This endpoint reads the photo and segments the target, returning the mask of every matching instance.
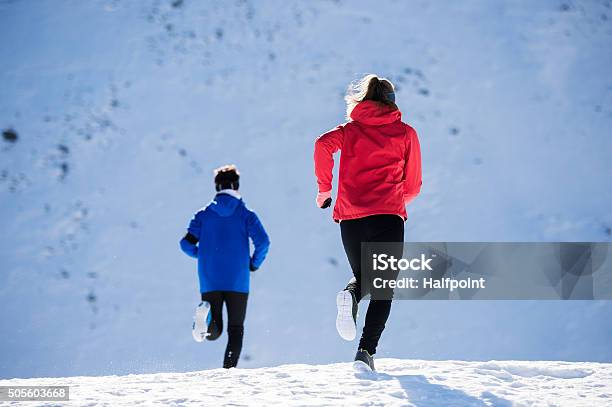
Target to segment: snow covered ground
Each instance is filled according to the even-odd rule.
[[[588,363],[501,361],[479,362],[382,359],[377,361],[378,372],[356,372],[349,363],[322,365],[309,365],[301,364],[255,369],[221,369],[184,373],[165,373],[119,376],[0,380],[0,385],[39,385],[70,386],[70,402],[64,405],[110,406],[159,405],[233,405],[293,405],[298,406],[349,405],[393,405],[425,407],[514,406],[603,406],[612,404],[612,364]]]
[[[610,1],[529,0],[409,1],[231,1],[143,0],[40,1],[0,0],[0,84],[0,129],[6,134],[0,141],[0,377],[47,377],[190,371],[219,367],[225,338],[202,347],[190,338],[191,316],[198,299],[195,262],[181,253],[177,245],[192,214],[212,197],[211,169],[233,161],[243,172],[241,187],[246,203],[255,209],[270,233],[272,244],[268,260],[253,277],[241,367],[261,367],[304,362],[322,364],[347,361],[355,354],[355,344],[342,341],[335,332],[335,294],[351,276],[337,228],[327,213],[314,206],[313,141],[317,135],[344,121],[343,93],[349,81],[371,71],[390,77],[398,86],[397,99],[405,118],[419,133],[423,152],[424,180],[422,194],[409,208],[406,241],[609,241],[612,237],[612,78],[612,11]],[[472,302],[396,302],[377,355],[407,359],[472,360],[508,359],[612,362],[612,303],[603,301],[545,302],[526,301]],[[401,386],[397,380],[378,380],[372,386]],[[227,375],[254,375],[250,370]],[[225,376],[217,370],[202,375]]]

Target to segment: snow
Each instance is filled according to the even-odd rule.
[[[612,52],[612,12],[607,1],[379,1],[373,10],[372,1],[184,1],[177,7],[164,0],[125,2],[114,0],[26,2],[0,0],[0,84],[0,129],[14,128],[18,141],[0,143],[0,377],[45,377],[191,371],[219,367],[226,337],[202,347],[191,340],[191,316],[198,299],[195,262],[181,253],[177,245],[192,214],[212,197],[211,170],[221,164],[236,163],[242,172],[241,192],[249,206],[256,210],[271,235],[270,257],[252,279],[241,367],[252,368],[304,362],[324,364],[350,360],[357,344],[342,341],[335,331],[335,295],[351,276],[336,224],[313,203],[316,193],[312,165],[313,139],[344,120],[343,92],[350,81],[369,71],[388,76],[398,85],[397,100],[406,120],[420,133],[425,178],[422,193],[409,208],[406,241],[610,241],[612,224],[612,126]],[[395,303],[377,355],[381,357],[439,360],[551,360],[612,362],[612,303],[603,301],[543,302],[524,301],[474,302],[403,301]],[[482,368],[487,379],[510,372]],[[389,387],[395,380],[374,382]]]
[[[0,385],[57,385],[70,386],[70,405],[104,406],[133,405],[272,405],[392,405],[429,407],[476,406],[601,406],[612,403],[612,364],[588,363],[503,361],[476,362],[381,359],[376,361],[378,372],[356,372],[350,363],[319,365],[296,364],[254,369],[217,369],[184,373],[161,373],[141,375],[2,380]]]

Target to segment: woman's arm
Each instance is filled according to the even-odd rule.
[[[329,192],[332,188],[332,182],[334,162],[333,155],[336,152],[341,149],[343,141],[343,126],[339,126],[334,129],[319,136],[315,143],[314,155],[315,173],[317,180],[319,192]]]
[[[404,169],[404,200],[405,204],[410,203],[420,192],[422,181],[421,154],[419,141],[416,131],[410,127],[408,127],[407,132],[408,134],[406,158]]]

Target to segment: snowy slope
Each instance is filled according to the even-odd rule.
[[[425,361],[419,360],[382,359],[377,361],[379,372],[355,372],[350,364],[310,365],[303,364],[254,369],[213,370],[184,373],[165,373],[119,376],[0,380],[0,385],[41,385],[70,386],[70,402],[64,405],[113,406],[131,406],[144,403],[148,405],[234,405],[298,405],[364,405],[448,407],[489,406],[583,406],[588,407],[609,405],[612,401],[612,365],[595,363],[529,362],[508,361],[500,362]]]
[[[253,279],[241,367],[258,367],[289,363],[325,363],[345,361],[353,355],[355,344],[343,342],[334,331],[334,295],[350,276],[336,225],[313,204],[312,143],[317,135],[344,120],[342,94],[349,81],[368,71],[388,76],[398,85],[397,99],[406,120],[420,133],[424,167],[424,191],[409,209],[406,240],[583,240],[610,241],[612,232],[612,152],[611,11],[609,1],[547,1],[378,2],[374,11],[370,1],[147,1],[123,2],[116,0],[27,2],[0,0],[0,60],[0,128],[16,130],[18,140],[0,139],[0,377],[63,376],[197,370],[219,366],[224,339],[204,345],[193,343],[190,333],[191,314],[198,297],[194,262],[178,251],[178,241],[192,213],[212,198],[211,169],[232,161],[243,171],[241,188],[247,204],[256,209],[273,240],[269,258]],[[477,360],[506,359],[612,361],[612,305],[608,302],[508,302],[402,302],[395,305],[378,353],[382,357]]]

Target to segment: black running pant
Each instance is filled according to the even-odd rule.
[[[223,328],[222,311],[224,302],[227,310],[228,326],[228,340],[225,352],[223,366],[225,368],[236,367],[238,362],[242,347],[244,330],[244,323],[247,305],[248,293],[235,292],[229,291],[214,291],[201,294],[201,299],[210,303],[211,307],[211,315],[212,319],[208,329],[209,336],[207,336],[207,340],[215,340],[221,335]]]
[[[368,293],[369,284],[365,282],[362,288],[361,257],[361,242],[403,242],[404,232],[404,221],[399,215],[375,215],[351,220],[343,220],[340,224],[343,245],[354,276],[345,288],[354,294],[358,302]],[[364,328],[358,348],[367,350],[371,355],[375,354],[380,337],[383,331],[391,309],[391,300],[371,300],[367,310]]]

